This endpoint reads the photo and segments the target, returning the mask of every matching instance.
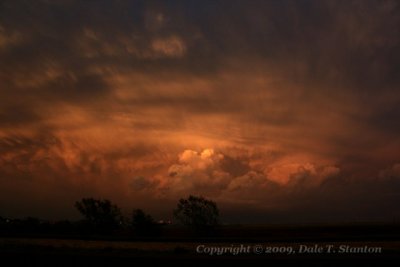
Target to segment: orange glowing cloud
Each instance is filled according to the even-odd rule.
[[[142,203],[156,208],[159,202],[168,203],[190,193],[211,197],[228,206],[250,204],[260,210],[323,209],[318,203],[332,204],[350,200],[352,196],[372,202],[368,190],[375,191],[380,208],[392,201],[392,190],[398,189],[398,167],[400,146],[398,57],[400,40],[398,6],[391,1],[364,4],[318,1],[312,3],[260,2],[249,5],[239,1],[228,5],[222,2],[185,4],[159,3],[115,2],[91,4],[71,1],[52,3],[41,1],[34,5],[21,1],[6,1],[0,24],[0,203],[12,203],[19,194],[26,195],[25,203],[31,203],[27,192],[32,192],[33,203],[43,203],[46,197],[66,203],[73,198],[91,195],[109,197],[121,203]],[[13,208],[5,207],[12,214]]]

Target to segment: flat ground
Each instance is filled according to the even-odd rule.
[[[116,238],[86,237],[84,241],[75,237],[61,238],[62,237],[18,236],[0,237],[0,258],[13,266],[17,265],[32,266],[130,266],[145,262],[162,264],[171,263],[194,265],[224,264],[231,265],[242,265],[247,266],[252,263],[262,263],[263,265],[330,266],[397,266],[400,261],[400,234],[398,225],[347,225],[343,226],[226,226],[221,228],[219,232],[210,237],[198,236],[189,236],[186,231],[178,228],[167,228],[159,238],[132,238],[125,240],[121,237]],[[226,252],[221,255],[210,255],[210,251],[215,248],[226,248]],[[244,248],[237,256],[230,248],[239,248],[242,244]],[[332,249],[328,252],[328,245]]]

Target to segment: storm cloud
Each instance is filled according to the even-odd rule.
[[[253,209],[249,222],[269,216],[297,221],[296,209],[311,220],[330,220],[334,217],[343,220],[390,220],[400,215],[392,204],[398,201],[400,149],[400,96],[399,92],[400,32],[400,7],[398,1],[184,1],[42,1],[0,1],[0,172],[1,212],[8,216],[21,216],[31,212],[50,217],[74,214],[72,204],[75,199],[89,195],[112,198],[122,206],[129,207],[132,203],[162,214],[179,198],[189,194],[200,194],[214,199],[224,207],[229,219]],[[352,208],[361,211],[358,218],[351,215]],[[19,203],[17,209],[6,203]]]

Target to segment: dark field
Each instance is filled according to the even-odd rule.
[[[139,237],[122,232],[111,235],[87,235],[83,236],[39,234],[21,234],[15,233],[11,235],[4,234],[0,239],[0,257],[12,266],[16,265],[33,266],[132,266],[147,263],[167,264],[172,263],[195,265],[221,264],[246,266],[250,264],[262,263],[262,265],[331,266],[397,266],[400,259],[400,228],[398,224],[383,225],[359,224],[361,225],[283,226],[223,226],[214,233],[206,237],[195,234],[186,229],[173,226],[165,226],[159,237]],[[231,250],[218,255],[208,255],[206,250],[212,247],[238,247],[242,245],[250,249],[234,256]],[[350,250],[366,246],[372,250],[379,249],[370,253],[356,252]],[[316,246],[323,249],[319,252],[310,251]],[[348,251],[340,251],[340,246],[348,246]],[[327,248],[329,244],[334,249],[328,253]],[[295,252],[289,253],[285,250],[290,247]],[[195,249],[202,245],[200,254]],[[263,251],[254,251],[261,246]],[[275,248],[282,251],[272,251]],[[309,250],[303,251],[306,246]],[[269,246],[272,250],[268,252]]]

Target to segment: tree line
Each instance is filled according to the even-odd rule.
[[[27,233],[34,232],[48,231],[50,229],[63,234],[67,234],[76,230],[81,234],[111,234],[123,229],[129,229],[133,231],[136,236],[154,236],[159,235],[165,223],[156,221],[152,216],[141,209],[133,209],[129,216],[124,216],[118,206],[107,199],[98,199],[89,197],[76,201],[74,205],[83,217],[83,219],[75,223],[66,220],[54,223],[44,222],[35,218],[29,217],[23,220],[12,220],[0,217],[0,233],[5,233],[15,231],[20,233],[27,232]],[[185,226],[199,233],[211,232],[218,226],[219,216],[219,210],[216,203],[201,196],[191,196],[179,200],[176,207],[173,211],[173,215],[177,223]]]

